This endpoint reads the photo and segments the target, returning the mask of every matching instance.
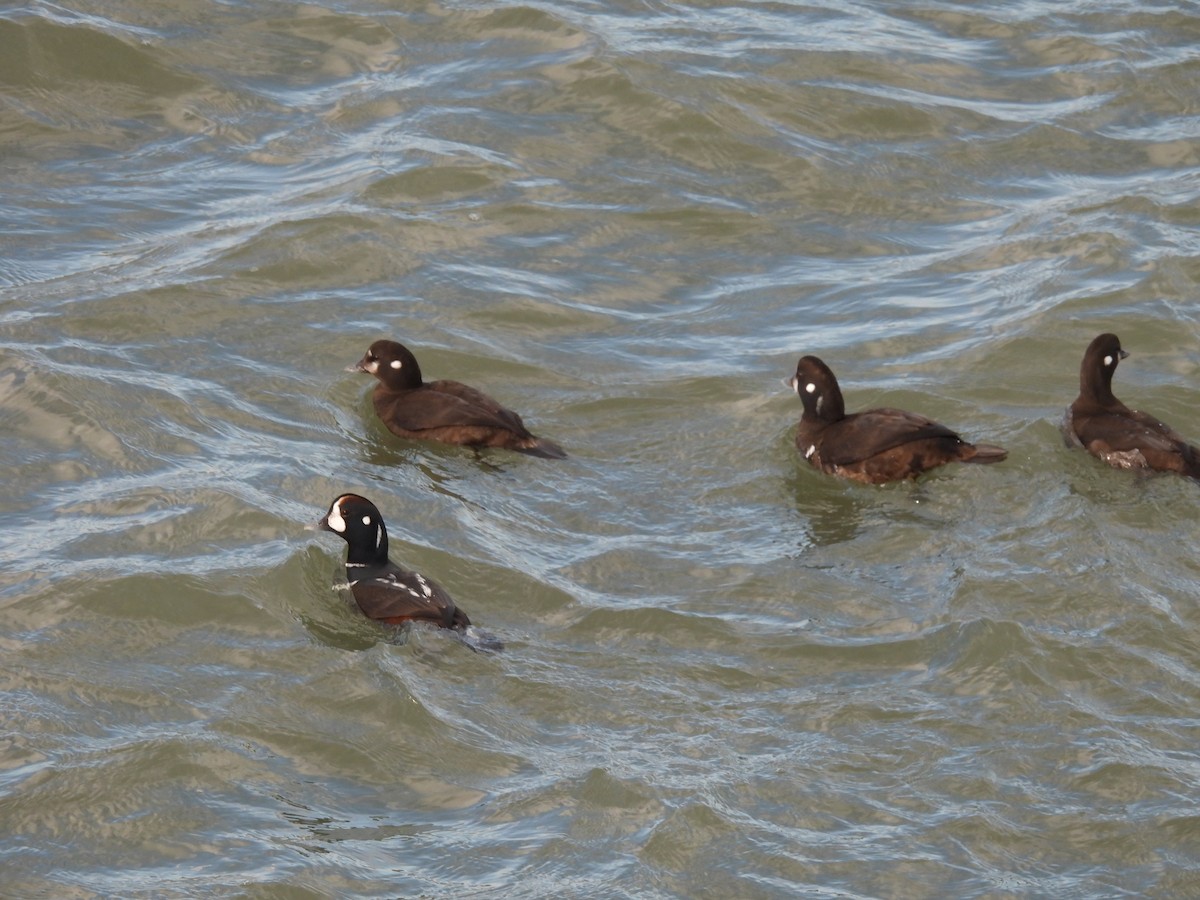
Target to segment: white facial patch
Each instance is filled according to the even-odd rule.
[[[371,362],[367,363],[365,367],[364,366],[365,371],[371,374],[375,374],[378,370],[379,366],[378,360],[372,360]]]
[[[816,451],[815,443],[806,450],[804,455],[805,459],[810,459]]]
[[[393,369],[400,369],[402,366],[402,360],[392,360],[389,366]]]
[[[816,387],[815,383],[808,383],[805,387],[805,392],[811,394],[816,391]]]
[[[346,524],[341,514],[339,506],[335,503],[328,514],[326,518],[327,525],[333,530],[338,533],[344,533],[346,529]]]
[[[365,525],[370,525],[372,520],[369,515],[362,517],[362,523]]]
[[[1114,360],[1111,355],[1107,355],[1103,362],[1105,366],[1111,366]]]

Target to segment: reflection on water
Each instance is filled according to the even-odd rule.
[[[1061,444],[1056,422],[1076,391],[1080,348],[1110,330],[1139,353],[1126,393],[1194,437],[1197,358],[1196,13],[1182,6],[790,5],[449,5],[76,2],[0,11],[0,455],[8,473],[0,547],[0,690],[8,737],[0,741],[6,896],[162,896],[263,890],[287,895],[776,896],[831,892],[875,896],[1191,894],[1197,650],[1194,483],[1112,472]],[[809,351],[854,374],[854,407],[904,405],[1010,449],[1006,463],[880,488],[849,485],[807,469],[791,442],[800,406],[777,382]],[[483,386],[572,453],[561,463],[397,441],[374,418],[367,384],[341,370],[380,336],[436,351],[436,375]],[[346,489],[378,499],[403,562],[438,579],[506,649],[482,654],[433,629],[385,634],[346,603],[341,553],[303,528]]]

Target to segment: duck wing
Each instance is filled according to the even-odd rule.
[[[478,390],[454,381],[436,381],[411,390],[390,391],[380,385],[374,396],[374,405],[379,416],[388,424],[412,432],[434,429],[466,426],[509,430],[525,438],[529,433],[518,415],[502,406],[489,396]]]
[[[1200,449],[1190,444],[1169,426],[1148,413],[1126,408],[1074,417],[1073,425],[1076,436],[1089,452],[1128,467],[1147,467],[1155,470],[1180,472],[1195,477],[1200,476]]]
[[[964,443],[956,433],[940,423],[918,414],[891,408],[879,408],[849,415],[825,428],[822,434],[821,457],[826,464],[846,466],[866,460],[908,443],[931,439],[947,439],[957,443]]]
[[[470,623],[446,591],[435,582],[417,573],[390,564],[385,570],[362,574],[357,580],[350,580],[351,590],[361,611],[371,619],[396,623],[411,619],[428,620],[444,626],[464,626]]]

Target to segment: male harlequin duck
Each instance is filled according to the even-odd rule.
[[[344,494],[334,500],[325,516],[318,521],[317,527],[339,534],[348,544],[346,571],[350,589],[360,610],[369,618],[387,624],[400,624],[415,620],[431,622],[441,627],[464,631],[471,623],[442,587],[421,575],[396,565],[389,560],[387,534],[382,517],[372,502],[358,495]]]
[[[563,459],[567,455],[558,445],[530,434],[519,416],[479,390],[451,380],[424,382],[417,360],[403,344],[387,340],[379,340],[372,344],[360,361],[349,370],[371,373],[379,380],[373,395],[374,409],[391,432],[401,437],[437,441],[476,448],[501,447],[545,458]]]
[[[1080,369],[1080,394],[1067,410],[1063,423],[1063,431],[1068,444],[1084,448],[1112,467],[1173,472],[1200,479],[1200,449],[1190,444],[1170,427],[1149,414],[1130,409],[1112,394],[1111,382],[1119,361],[1130,355],[1122,348],[1117,335],[1107,333],[1096,336],[1085,352]]]
[[[947,427],[914,413],[890,408],[875,409],[847,415],[836,378],[827,365],[816,356],[804,356],[799,360],[795,376],[787,382],[802,400],[804,409],[796,435],[796,445],[811,465],[821,471],[863,483],[877,484],[915,478],[927,470],[952,462],[994,463],[1006,459],[1007,451],[997,446],[967,443]]]

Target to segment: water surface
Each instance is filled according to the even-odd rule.
[[[992,9],[958,2],[664,3],[104,2],[34,3],[0,12],[0,451],[7,474],[0,545],[1,861],[5,896],[894,897],[1194,895],[1200,888],[1200,825],[1194,807],[1200,667],[1195,483],[1114,472],[1063,446],[1056,429],[1090,338],[1114,330],[1133,354],[1117,372],[1117,394],[1200,441],[1200,325],[1194,304],[1200,268],[1200,17],[1188,3],[1023,3]],[[862,488],[810,472],[791,445],[800,402],[779,385],[802,353],[820,354],[838,373],[850,407],[911,407],[1011,452],[1004,465],[943,470],[914,485]],[[343,371],[379,336],[409,343],[427,374],[483,386],[572,455],[561,462],[400,443],[373,418],[366,379]],[[446,634],[418,630],[397,644],[346,605],[338,539],[304,529],[344,490],[372,497],[388,521],[394,558],[440,581],[507,650],[478,655]]]

